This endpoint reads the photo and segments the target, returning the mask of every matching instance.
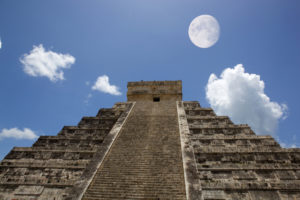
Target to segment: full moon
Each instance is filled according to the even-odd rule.
[[[201,15],[195,18],[194,18],[190,24],[188,32],[190,40],[191,40],[193,44],[201,48],[208,48],[212,46],[218,41],[220,33],[220,28],[218,22],[213,16],[207,15]]]

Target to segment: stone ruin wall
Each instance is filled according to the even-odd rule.
[[[183,102],[189,129],[189,145],[193,147],[196,168],[202,191],[202,197],[204,200],[213,199],[257,200],[261,199],[276,200],[291,200],[300,199],[300,148],[295,148],[287,149],[282,147],[270,136],[266,136],[256,135],[248,125],[236,125],[226,116],[217,116],[211,108],[202,108],[198,102]]]
[[[127,92],[127,97],[128,101],[152,101],[154,97],[158,97],[160,102],[161,101],[169,101],[167,100],[181,101],[182,99],[182,82],[180,81],[143,81],[139,82],[129,82],[127,86],[128,91]]]
[[[6,157],[0,162],[0,200],[61,200],[68,196],[68,189],[72,188],[78,180],[82,179],[85,171],[89,170],[89,165],[96,153],[102,146],[103,143],[119,118],[131,107],[131,103],[117,103],[113,108],[107,109],[100,109],[98,113],[95,117],[83,117],[77,126],[66,126],[55,136],[40,136],[38,140],[30,147],[14,147]]]

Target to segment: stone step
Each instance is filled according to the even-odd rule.
[[[119,200],[128,199],[132,199],[151,200],[168,199],[169,195],[165,195],[164,197],[161,197],[161,195],[149,194],[137,195],[133,194],[129,194],[117,195],[113,193],[114,194],[99,194],[96,196],[88,196],[84,198],[87,200],[100,200],[104,199],[105,200],[110,199]],[[177,196],[179,197],[172,197],[172,200],[182,200],[182,196],[180,195]]]
[[[271,149],[273,148],[263,147],[262,145],[262,149],[257,148],[253,148],[245,147],[247,148],[239,147],[227,148],[221,147],[217,148],[205,147],[200,147],[194,148],[195,153],[210,154],[221,154],[219,155],[226,154],[233,154],[239,152],[237,153],[244,154],[286,154],[290,153],[290,154],[295,156],[300,159],[300,148],[292,148],[290,149],[280,148]]]
[[[275,141],[274,138],[268,135],[260,136],[262,135],[210,135],[202,135],[194,134],[196,135],[191,135],[190,138],[192,140],[198,140],[202,141],[207,140],[222,140],[226,141],[231,140],[256,140],[254,141],[261,140],[270,140]]]
[[[4,162],[0,164],[0,167],[1,169],[6,168],[18,168],[35,169],[44,169],[48,168],[57,169],[85,169],[86,165],[76,166],[68,166],[64,164],[62,165],[57,164],[55,165],[42,165],[34,164],[34,165],[30,163],[24,164],[15,163],[11,164],[11,163],[9,164],[5,162]]]
[[[222,136],[223,135],[227,136],[244,135],[244,136],[251,135],[255,135],[253,131],[247,126],[228,125],[229,126],[212,126],[208,127],[194,126],[189,126],[190,133],[193,135],[194,134],[202,136],[214,136],[218,135]]]
[[[195,154],[196,162],[200,164],[210,165],[211,164],[212,165],[216,163],[233,163],[231,164],[246,163],[252,165],[266,163],[281,164],[279,163],[299,164],[300,162],[300,158],[299,153],[277,152],[278,153],[268,152],[237,152],[231,153],[227,152],[211,153],[204,153],[200,152]]]
[[[39,140],[47,140],[51,141],[54,140],[54,141],[61,140],[67,140],[82,141],[86,141],[84,140],[91,141],[95,141],[99,140],[104,136],[99,136],[99,138],[95,138],[86,136],[84,138],[83,134],[82,136],[78,135],[74,136],[68,136],[58,135],[56,136],[41,136],[40,135]],[[95,130],[97,130],[96,128]]]
[[[41,137],[33,144],[33,148],[36,150],[47,150],[51,149],[60,150],[72,150],[77,151],[75,150],[95,151],[95,148],[99,147],[102,143],[104,139],[105,135],[100,138],[93,138],[95,139],[85,137],[83,138],[79,137],[75,139],[74,137],[71,138],[63,136],[56,136],[48,137],[50,136],[46,137]]]
[[[192,120],[190,121],[194,120],[198,121],[199,120],[205,120],[203,121],[208,120],[206,121],[213,120],[229,120],[231,119],[227,116],[212,116],[208,115],[208,116],[195,115],[193,116],[187,115],[186,118],[187,116],[187,120]]]
[[[201,185],[203,190],[242,190],[250,191],[253,190],[262,190],[266,191],[269,190],[290,191],[300,191],[300,180],[292,180],[294,181],[286,180],[281,180],[275,183],[273,179],[268,182],[264,180],[256,181],[258,180],[248,181],[249,180],[241,181],[237,181],[225,180],[227,179],[220,181],[216,180],[216,182],[208,180],[203,180]]]
[[[199,108],[201,107],[191,108],[187,107],[186,109],[185,107],[185,112],[187,116],[187,117],[194,116],[216,116],[215,112],[210,108]]]
[[[105,126],[112,127],[115,122],[116,122],[117,118],[110,118],[94,117],[83,117],[79,123],[78,124],[79,128],[81,126],[89,125],[90,127],[91,125],[94,126],[94,125],[101,126],[99,125]]]
[[[271,149],[275,149],[273,150],[279,149],[281,148],[279,144],[275,141],[270,139],[268,142],[264,141],[253,141],[255,142],[248,140],[223,140],[193,140],[191,141],[191,145],[195,148],[200,148],[198,147],[207,148],[217,148],[217,149],[226,147],[227,148],[231,149],[238,148],[248,148],[257,149],[257,150],[266,148]]]
[[[110,125],[104,124],[100,124],[102,123],[98,124],[84,123],[80,123],[82,124],[78,124],[78,128],[81,129],[88,129],[92,128],[99,129],[106,129],[110,130],[113,124],[108,124]]]
[[[91,151],[79,150],[73,151],[75,150],[58,150],[54,149],[40,150],[36,150],[35,148],[31,147],[15,147],[11,150],[14,152],[61,152],[66,153],[64,152],[71,153],[95,153],[95,151]]]
[[[277,153],[292,152],[290,151],[286,151],[279,146],[280,145],[261,146],[242,145],[230,146],[223,144],[225,145],[196,145],[195,143],[194,147],[194,151],[197,153],[201,152],[202,153],[227,153],[254,152],[252,153],[271,152]]]
[[[200,108],[201,107],[198,101],[184,101],[183,104],[184,108]]]
[[[0,167],[6,168],[7,167],[14,167],[19,168],[17,167],[23,168],[21,167],[36,168],[75,168],[73,169],[80,168],[85,168],[87,164],[88,164],[90,160],[72,160],[52,159],[45,160],[29,159],[16,159],[18,160],[10,159],[5,159],[0,163]]]
[[[41,183],[31,182],[27,183],[21,182],[0,182],[0,185],[11,186],[39,186],[56,187],[61,188],[65,187],[69,187],[73,186],[74,182],[66,183]]]
[[[210,108],[197,107],[193,108],[185,108],[185,111],[191,111],[189,110],[196,111],[214,111],[212,110],[214,109]]]
[[[64,150],[46,149],[36,149],[32,147],[14,147],[11,151],[5,158],[6,159],[25,159],[23,158],[32,159],[43,160],[54,159],[73,160],[77,160],[77,159],[81,160],[90,159],[92,158],[96,151],[74,150],[62,149]]]
[[[233,125],[232,121],[227,117],[214,117],[200,116],[202,117],[197,116],[197,118],[195,117],[191,117],[187,118],[187,119],[189,126],[193,126],[191,125],[197,126],[205,126],[203,127],[212,126],[228,126]]]
[[[116,117],[118,118],[122,111],[121,108],[119,112],[117,109],[107,108],[101,108],[98,112],[96,116],[99,117]]]
[[[201,164],[197,163],[197,169],[200,171],[213,169],[222,171],[223,168],[226,172],[226,169],[231,170],[245,170],[250,169],[257,170],[261,169],[262,170],[267,169],[265,170],[271,169],[275,170],[288,169],[298,170],[300,169],[299,164],[295,163],[286,162],[270,163],[264,162],[266,163],[258,163],[246,161],[247,162],[238,162],[234,163],[230,162],[218,162],[211,161],[204,164]],[[300,177],[300,173],[299,171],[299,175]]]
[[[298,170],[299,172],[299,179],[300,177],[300,166],[290,167],[283,167],[279,168],[275,167],[269,167],[271,166],[266,167],[262,165],[261,167],[257,167],[253,166],[254,167],[248,166],[250,167],[244,167],[240,166],[228,168],[229,167],[215,168],[204,168],[200,166],[202,165],[198,165],[198,168],[197,168],[199,172],[204,171],[217,171],[225,172],[230,171],[228,172],[235,171],[275,171],[273,172],[280,171],[293,171]]]
[[[106,130],[110,128],[108,127],[101,127],[103,128],[92,127],[88,128],[82,127],[81,128],[77,126],[64,126],[62,130],[65,131],[72,131],[70,130],[76,131],[80,130],[84,131],[93,130]],[[46,135],[45,137],[47,137]]]
[[[298,171],[298,173],[294,170],[288,169],[290,170],[279,170],[272,168],[268,168],[270,169],[258,169],[252,170],[254,169],[242,170],[236,170],[238,169],[232,170],[229,169],[225,170],[216,170],[206,171],[199,169],[199,173],[198,174],[200,179],[203,180],[223,181],[244,180],[266,180],[264,181],[272,180],[272,182],[280,180],[299,180],[300,178],[300,171]]]
[[[111,126],[97,127],[91,127],[93,126],[87,127],[69,126],[64,126],[62,130],[59,132],[58,136],[68,137],[72,138],[85,138],[101,136],[106,136],[109,132],[112,127]]]
[[[201,125],[193,124],[189,124],[189,129],[202,129],[206,130],[215,129],[223,129],[228,130],[226,129],[241,130],[247,130],[252,129],[246,124],[241,124],[237,125],[235,124],[219,125],[207,125],[209,126]]]

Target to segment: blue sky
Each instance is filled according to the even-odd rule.
[[[300,108],[299,80],[300,68],[300,2],[296,0],[282,1],[273,0],[231,1],[207,0],[188,1],[170,0],[158,1],[154,0],[76,1],[23,1],[1,0],[0,5],[0,36],[2,44],[0,50],[0,132],[0,159],[4,157],[13,146],[31,146],[35,139],[17,139],[6,135],[24,133],[25,127],[37,135],[56,135],[64,125],[76,125],[83,116],[94,116],[101,107],[112,107],[115,102],[126,101],[126,86],[128,81],[153,80],[183,80],[183,100],[198,100],[203,107],[219,106],[206,99],[206,89],[209,78],[213,72],[218,80],[225,69],[234,69],[238,64],[242,64],[244,71],[238,76],[233,75],[223,81],[233,83],[231,77],[244,77],[241,82],[234,84],[236,89],[248,87],[250,74],[256,74],[264,83],[263,94],[267,96],[270,102],[276,102],[282,108],[283,114],[275,119],[276,130],[272,133],[282,145],[300,147],[300,137],[298,128]],[[20,61],[30,54],[34,47],[43,46],[45,52],[51,52],[61,55],[73,57],[66,68],[62,69],[64,80],[51,80],[45,76],[33,76],[24,72],[24,64]],[[196,17],[204,14],[212,15],[218,20],[220,27],[220,38],[214,46],[204,49],[196,47],[189,39],[188,28],[191,21]],[[110,84],[117,86],[122,95],[111,95],[92,88],[98,77],[108,75]],[[219,112],[232,113],[247,118],[247,111],[238,109],[233,112],[229,106]],[[247,96],[253,93],[229,93],[234,96],[233,103],[238,99],[237,95],[244,95],[247,102]],[[251,105],[255,111],[256,104],[246,102],[246,105]],[[266,109],[266,116],[272,115]],[[254,96],[257,88],[252,88]],[[263,107],[263,103],[258,106]]]

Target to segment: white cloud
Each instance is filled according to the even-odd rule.
[[[94,85],[92,86],[92,90],[96,90],[113,95],[121,95],[121,92],[120,92],[118,87],[114,85],[110,85],[109,81],[109,77],[106,75],[102,75],[104,76],[99,76],[96,81]]]
[[[84,101],[85,104],[89,104],[89,100],[92,98],[92,94],[90,92],[86,97]]]
[[[281,142],[279,143],[281,147],[286,148],[298,148],[296,144],[288,144]]]
[[[2,42],[0,37],[0,50],[2,47]]]
[[[20,58],[20,62],[23,64],[23,68],[24,72],[31,76],[37,77],[38,76],[43,76],[47,77],[53,82],[57,81],[58,80],[64,80],[64,74],[63,69],[66,69],[71,67],[71,65],[75,63],[75,58],[69,54],[63,54],[54,52],[50,50],[48,51],[45,50],[42,44],[38,45],[40,46],[33,46],[33,48],[30,52],[29,54],[25,54]]]
[[[228,115],[236,123],[248,123],[257,134],[268,134],[275,135],[279,119],[285,119],[286,117],[287,105],[271,101],[269,97],[264,92],[265,85],[258,74],[250,74],[245,72],[243,65],[239,64],[232,68],[227,68],[224,70],[219,78],[214,74],[210,75],[206,88],[206,97],[211,106],[216,112],[219,115]]]
[[[4,127],[0,133],[0,140],[4,138],[8,138],[23,139],[31,139],[29,140],[36,139],[38,137],[33,131],[25,127],[23,131],[17,128],[5,129]]]
[[[276,138],[276,139],[283,148],[298,148],[300,147],[299,143],[300,144],[297,139],[297,135],[295,134],[291,137],[288,138],[292,140],[284,142],[279,138]]]

